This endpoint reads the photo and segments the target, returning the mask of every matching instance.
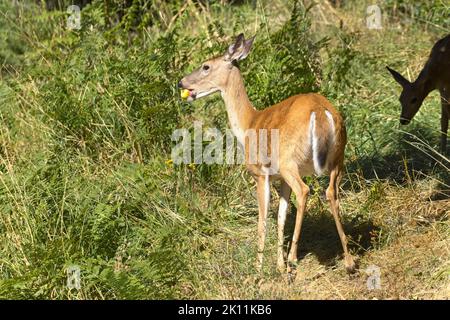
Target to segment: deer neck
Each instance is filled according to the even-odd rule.
[[[240,144],[244,146],[245,131],[250,128],[253,119],[258,111],[254,108],[249,99],[244,84],[243,79],[237,67],[233,67],[231,71],[228,79],[226,88],[220,92],[224,100],[231,128],[234,134],[237,138]]]
[[[428,64],[429,63],[427,63],[420,73],[414,84],[415,84],[416,89],[417,88],[419,92],[420,98],[424,99],[429,93],[435,89],[436,89],[436,84],[434,80],[430,75],[431,70]]]

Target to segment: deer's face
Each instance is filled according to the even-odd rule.
[[[400,124],[404,125],[408,124],[415,115],[419,109],[423,101],[423,97],[418,96],[418,89],[412,84],[408,84],[410,85],[404,86],[402,92],[400,96],[400,101],[402,108],[400,118]]]
[[[202,63],[200,67],[184,77],[178,84],[178,87],[190,91],[187,100],[189,102],[199,98],[207,96],[218,91],[224,91],[227,85],[229,76],[233,68],[236,68],[236,62],[245,58],[248,54],[253,43],[254,37],[248,40],[245,40],[243,34],[240,34],[234,43],[230,45],[224,55],[219,57],[208,60]]]
[[[215,92],[224,90],[226,86],[227,81],[232,65],[222,57],[211,59],[202,63],[200,67],[184,77],[178,84],[180,88],[189,90],[189,95],[186,101],[192,101],[198,98],[207,96]]]
[[[400,74],[391,68],[387,67],[388,70],[396,81],[401,85],[403,89],[400,97],[400,101],[402,108],[400,119],[400,124],[404,125],[408,124],[415,115],[419,109],[424,99],[423,91],[421,87],[418,87],[416,83],[412,83],[406,79]]]

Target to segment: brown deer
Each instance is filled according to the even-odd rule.
[[[249,100],[237,62],[247,57],[253,44],[254,37],[246,40],[241,33],[223,55],[206,61],[199,68],[183,78],[177,85],[187,93],[188,102],[220,91],[225,104],[229,121],[234,134],[246,153],[246,167],[256,181],[259,212],[258,227],[258,249],[256,266],[259,271],[262,267],[267,218],[270,199],[270,180],[281,179],[280,200],[278,214],[278,255],[277,266],[280,271],[286,270],[284,251],[284,229],[291,191],[296,195],[298,204],[295,227],[288,259],[288,272],[292,263],[297,262],[297,250],[309,189],[301,178],[313,174],[319,175],[323,173],[329,174],[330,179],[326,194],[343,248],[345,268],[350,272],[354,271],[355,263],[347,248],[347,240],[340,220],[338,190],[343,171],[344,151],[346,143],[346,131],[342,117],[325,97],[314,93],[296,95],[263,110],[256,110]],[[279,136],[278,155],[278,169],[276,173],[270,172],[269,164],[265,164],[259,159],[255,164],[248,161],[250,144],[245,133],[250,130],[277,131]],[[259,135],[257,144],[261,144]],[[268,139],[269,144],[273,141]]]
[[[391,68],[387,67],[394,78],[403,88],[400,98],[402,109],[400,117],[400,123],[404,125],[409,123],[415,115],[421,106],[423,101],[431,91],[436,89],[440,90],[441,102],[441,141],[440,145],[442,153],[446,153],[446,148],[448,124],[450,113],[450,34],[444,38],[436,42],[432,49],[427,62],[417,78],[414,82],[410,82],[397,72]]]

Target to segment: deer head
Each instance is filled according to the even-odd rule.
[[[202,63],[201,66],[190,74],[186,76],[178,83],[178,87],[180,88],[189,90],[189,95],[186,101],[192,101],[199,98],[207,96],[215,92],[220,91],[222,92],[226,89],[229,76],[233,69],[233,68],[237,68],[237,62],[247,57],[249,53],[255,37],[245,40],[244,36],[241,32],[237,37],[234,43],[229,46],[224,55],[210,59]]]
[[[401,74],[394,70],[388,67],[386,67],[396,81],[401,85],[403,89],[400,96],[400,102],[402,106],[402,109],[400,117],[400,123],[404,125],[408,124],[415,115],[421,106],[423,101],[426,96],[424,88],[424,84],[421,82],[411,82],[404,78]]]

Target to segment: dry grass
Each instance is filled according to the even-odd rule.
[[[186,69],[192,68],[207,55],[198,48],[210,49],[239,32],[258,33],[254,48],[263,40],[270,47],[270,36],[288,20],[292,5],[286,1],[260,1],[256,5],[220,6],[215,3],[187,1],[176,15],[160,0],[164,27],[180,23],[179,39],[162,38],[162,42],[152,43],[164,31],[146,29],[145,41],[123,47],[114,43],[105,50],[101,49],[104,34],[95,29],[74,46],[78,54],[57,54],[55,50],[32,65],[8,87],[0,82],[0,100],[6,107],[1,110],[0,149],[1,240],[6,244],[0,250],[0,298],[100,299],[199,298],[208,299],[450,299],[450,197],[449,159],[437,153],[439,100],[436,92],[430,96],[410,126],[398,129],[399,89],[384,68],[390,64],[411,79],[417,75],[433,43],[441,32],[415,25],[404,26],[385,18],[383,31],[368,31],[364,25],[365,7],[370,1],[348,1],[342,9],[334,9],[324,0],[311,9],[313,39],[329,38],[321,52],[320,63],[323,70],[321,89],[344,115],[349,137],[346,153],[346,173],[341,190],[343,223],[359,267],[355,275],[346,275],[342,260],[342,250],[333,219],[323,198],[325,180],[307,179],[312,189],[300,242],[299,261],[294,275],[279,274],[276,269],[276,240],[277,185],[273,189],[263,274],[255,273],[257,206],[254,183],[241,166],[175,166],[167,164],[169,144],[162,146],[151,143],[166,138],[166,131],[147,131],[148,126],[163,130],[171,125],[191,128],[194,120],[204,120],[205,127],[226,126],[226,115],[219,97],[199,101],[188,107],[179,103],[176,83]],[[76,263],[82,267],[83,287],[79,292],[65,288],[66,266]],[[188,57],[185,64],[169,75],[153,63],[177,61],[179,52]],[[272,77],[266,83],[247,70],[244,76],[251,91],[276,82]],[[367,283],[371,266],[380,268],[380,290],[369,290]],[[346,66],[341,72],[349,84],[341,87],[340,78],[327,80],[327,72],[340,65]],[[261,71],[260,77],[274,74],[286,66],[271,58],[272,65]],[[291,205],[286,231],[286,248],[292,235],[295,206]],[[64,34],[62,19],[61,27],[51,31],[50,42]],[[57,66],[67,67],[66,60],[72,61],[74,79]],[[86,70],[86,59],[92,57],[98,62],[92,70]],[[63,117],[69,109],[77,111],[71,122]],[[76,134],[66,126],[78,123],[82,129]],[[74,101],[57,112],[58,103]],[[47,69],[58,74],[62,80],[45,73]],[[150,51],[142,50],[153,45],[162,46]],[[253,67],[263,65],[256,56]],[[174,47],[178,49],[174,58],[169,54]],[[91,137],[90,148],[86,147],[86,137]],[[127,114],[135,108],[141,111],[136,114]],[[125,41],[119,33],[113,39]],[[192,39],[192,48],[183,40]],[[166,50],[167,58],[157,57]]]
[[[275,216],[271,219],[268,232],[268,241],[265,257],[265,272],[263,278],[254,274],[252,264],[255,248],[255,218],[250,219],[248,229],[230,230],[224,238],[214,239],[207,254],[199,261],[193,261],[193,273],[203,275],[194,281],[195,292],[202,292],[197,298],[232,299],[442,299],[450,298],[449,291],[450,281],[450,223],[448,219],[450,204],[449,200],[430,201],[430,187],[422,182],[411,186],[407,189],[384,182],[379,186],[383,193],[375,203],[370,201],[370,192],[346,193],[342,201],[347,212],[344,217],[344,223],[349,234],[354,237],[362,233],[355,218],[358,214],[358,204],[370,203],[370,218],[373,224],[370,228],[371,239],[365,248],[361,248],[361,239],[353,241],[353,251],[358,260],[359,269],[355,275],[347,275],[344,269],[337,236],[331,216],[327,210],[317,210],[313,200],[309,202],[309,213],[305,220],[300,247],[301,255],[295,276],[280,275],[275,271],[276,261]],[[371,265],[380,269],[381,289],[370,290],[366,284],[369,277],[368,269]],[[330,257],[324,263],[324,256]]]

